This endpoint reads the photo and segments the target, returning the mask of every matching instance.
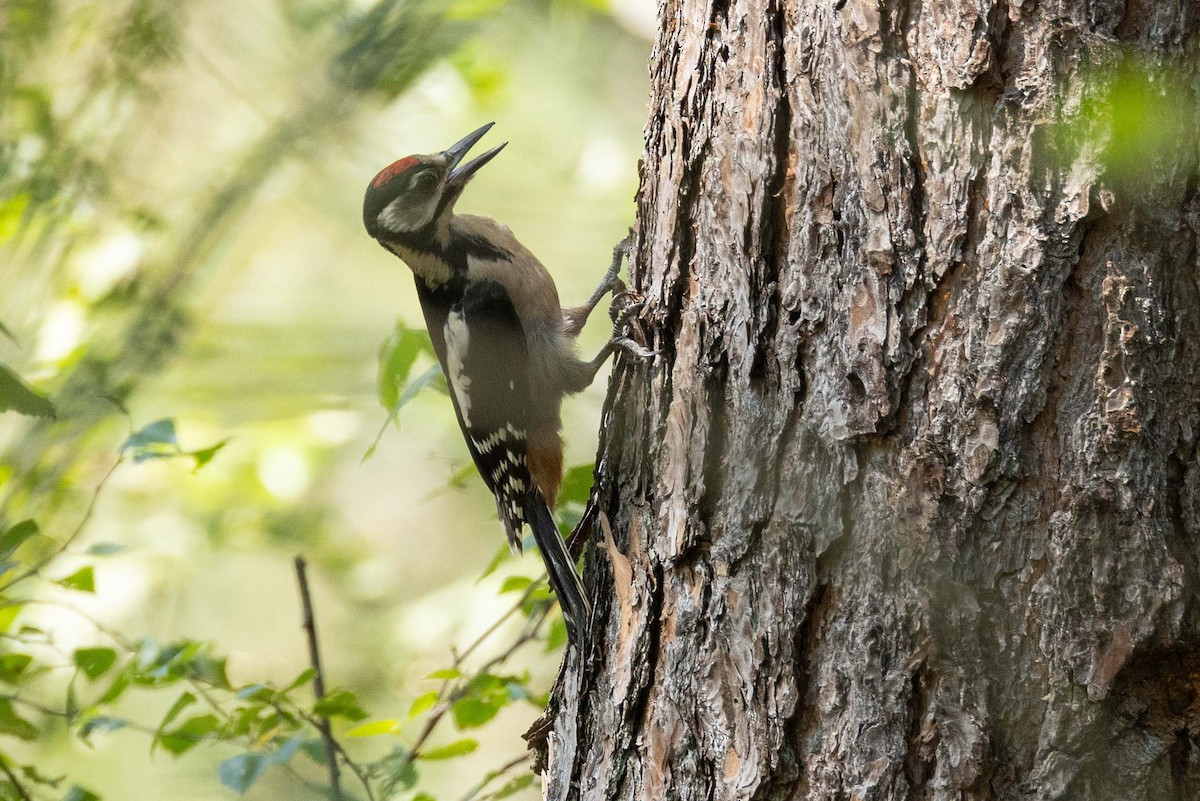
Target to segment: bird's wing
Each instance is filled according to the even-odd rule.
[[[529,406],[528,345],[506,289],[495,281],[481,281],[470,284],[459,302],[451,308],[444,324],[446,377],[468,445],[482,478],[493,493],[511,545],[519,550],[521,525],[526,522],[525,502],[534,486],[525,461]]]

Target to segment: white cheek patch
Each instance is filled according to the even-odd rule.
[[[412,203],[410,198],[400,197],[393,201],[380,212],[378,219],[380,226],[395,233],[404,233],[417,230],[429,223],[436,209],[437,196],[433,195],[420,202]]]
[[[444,334],[447,345],[447,356],[448,378],[460,410],[465,428],[470,428],[471,397],[470,393],[471,379],[464,372],[464,361],[469,347],[470,331],[465,319],[460,311],[455,311],[448,316],[444,329]]]

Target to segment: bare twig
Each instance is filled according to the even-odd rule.
[[[297,555],[294,560],[302,606],[303,617],[302,624],[307,636],[311,667],[314,671],[313,686],[315,696],[318,702],[325,696],[325,686],[317,636],[315,620],[307,576],[307,565],[303,556]],[[324,741],[330,776],[330,796],[333,801],[341,801],[340,779],[338,761],[338,746],[332,735],[330,724],[327,717],[321,716],[318,725]]]

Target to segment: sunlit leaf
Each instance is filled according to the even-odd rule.
[[[219,451],[225,447],[228,443],[230,439],[225,439],[209,447],[198,450],[187,452],[187,455],[192,457],[194,461],[194,471],[198,471],[209,463]]]
[[[440,695],[438,691],[429,691],[417,697],[412,703],[408,712],[408,718],[412,719],[417,717],[435,706],[439,699]]]
[[[85,566],[65,578],[58,580],[57,583],[65,588],[82,592],[95,593],[95,586],[93,568],[90,566]]]
[[[502,594],[523,591],[533,583],[532,579],[526,576],[514,575],[506,578],[499,589],[499,594]]]
[[[464,738],[440,747],[421,752],[418,757],[425,760],[445,760],[467,755],[475,751],[479,744],[475,739]]]
[[[434,680],[453,680],[461,677],[462,673],[458,669],[452,668],[444,668],[429,673],[423,678]]]
[[[351,737],[368,737],[392,733],[398,724],[398,721],[394,719],[384,719],[363,724],[349,730],[346,734]]]
[[[24,602],[14,601],[6,601],[0,607],[0,633],[4,633],[8,632],[18,615],[22,610],[24,606]]]

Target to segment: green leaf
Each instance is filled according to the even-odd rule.
[[[100,796],[76,785],[71,787],[64,797],[63,801],[101,801]]]
[[[33,740],[38,737],[39,731],[36,726],[18,715],[9,699],[0,697],[0,734],[12,735],[25,740]]]
[[[412,789],[417,783],[419,776],[415,761],[410,758],[410,752],[397,744],[388,755],[377,763],[382,779],[380,785],[381,795],[386,798],[390,798],[398,792],[403,792]]]
[[[491,560],[481,575],[478,577],[477,582],[481,581],[489,576],[505,561],[512,557],[511,549],[506,545],[499,547],[496,551]],[[473,462],[470,466],[473,466]]]
[[[506,578],[499,589],[499,594],[503,594],[523,591],[533,583],[532,579],[526,576],[514,575]]]
[[[187,664],[189,677],[201,681],[218,688],[227,690],[232,688],[226,674],[227,657],[215,657],[207,653],[202,652],[190,659]]]
[[[481,726],[493,719],[507,702],[507,698],[499,699],[491,697],[487,698],[463,698],[453,704],[452,710],[454,719],[457,727],[464,730]]]
[[[190,718],[178,727],[158,737],[157,742],[163,749],[176,756],[183,754],[216,732],[221,725],[219,720],[214,714],[205,714]]]
[[[589,498],[593,484],[594,470],[594,464],[585,464],[572,467],[566,471],[561,484],[558,498],[560,503],[573,502],[584,506]]]
[[[431,348],[428,335],[424,332],[397,324],[395,332],[381,344],[379,352],[378,395],[381,405],[393,415],[400,408],[401,388],[405,385],[413,364],[420,353]]]
[[[244,794],[262,775],[273,761],[271,755],[259,752],[247,752],[227,759],[221,762],[218,768],[218,774],[221,782],[230,789],[240,794]]]
[[[384,719],[363,724],[349,730],[346,734],[351,737],[367,737],[393,733],[399,722],[394,719]]]
[[[402,408],[419,394],[423,390],[428,387],[444,387],[444,383],[442,371],[440,364],[436,362],[415,379],[408,384],[399,398],[396,407],[396,411]]]
[[[102,715],[96,715],[85,720],[79,727],[77,736],[85,742],[88,742],[92,734],[113,732],[124,728],[128,725],[127,721],[118,718]]]
[[[189,706],[195,703],[197,699],[195,695],[190,692],[184,692],[173,704],[163,718],[159,725],[151,742],[151,754],[162,741],[163,735],[169,725]]]
[[[23,415],[51,418],[56,418],[55,407],[47,398],[37,393],[22,381],[19,376],[5,365],[0,364],[0,411],[14,411]]]
[[[39,527],[35,521],[27,519],[12,526],[0,536],[0,560],[7,560],[26,540],[39,533]]]
[[[307,684],[312,681],[316,673],[315,669],[309,667],[296,676],[281,692],[287,693]]]
[[[123,695],[130,685],[131,681],[128,673],[121,673],[100,698],[96,703],[101,705],[113,703]]]
[[[434,680],[452,680],[462,677],[461,671],[453,668],[446,668],[434,671],[426,675],[424,678]]]
[[[367,717],[367,713],[361,708],[354,693],[346,690],[335,690],[318,701],[314,706],[313,710],[314,714],[324,717],[342,717],[356,722]]]
[[[273,756],[273,760],[275,764],[286,765],[292,758],[305,744],[305,739],[302,734],[296,734],[289,738],[281,744]]]
[[[86,554],[94,556],[109,556],[124,552],[128,548],[125,545],[113,542],[100,542],[92,545],[87,549]]]
[[[268,703],[275,697],[275,690],[262,683],[256,683],[240,687],[235,694],[235,698],[242,701],[251,700],[263,703]]]
[[[115,649],[99,647],[100,648],[88,648],[76,650],[74,654],[74,664],[91,680],[95,680],[109,670],[116,661],[117,655]]]
[[[440,747],[421,752],[417,757],[426,760],[445,760],[467,755],[475,751],[479,744],[475,739],[464,738]]]
[[[186,454],[192,457],[194,461],[194,465],[193,472],[198,471],[212,461],[215,455],[231,441],[227,438],[209,447],[189,452]]]
[[[537,777],[531,773],[525,773],[511,779],[495,791],[490,798],[495,799],[503,799],[511,796],[529,787],[536,781]]]
[[[92,566],[86,566],[66,577],[57,581],[57,583],[65,588],[82,592],[95,593],[94,575]]]
[[[17,684],[32,661],[32,657],[28,654],[16,653],[6,653],[0,657],[0,681],[10,684]]]
[[[429,691],[417,697],[412,703],[408,712],[408,719],[412,719],[417,717],[435,706],[439,700],[440,694],[438,691]]]
[[[165,417],[150,424],[129,436],[120,448],[122,453],[131,452],[136,464],[150,459],[176,456],[181,454],[177,439],[174,420]]]
[[[0,604],[0,633],[7,633],[24,606],[24,602],[8,600]]]
[[[566,644],[568,637],[565,621],[560,615],[551,621],[546,637],[545,652],[548,653],[556,650],[562,647]]]
[[[0,320],[0,334],[2,334],[10,340],[15,343],[19,342],[16,337],[8,327]]]

